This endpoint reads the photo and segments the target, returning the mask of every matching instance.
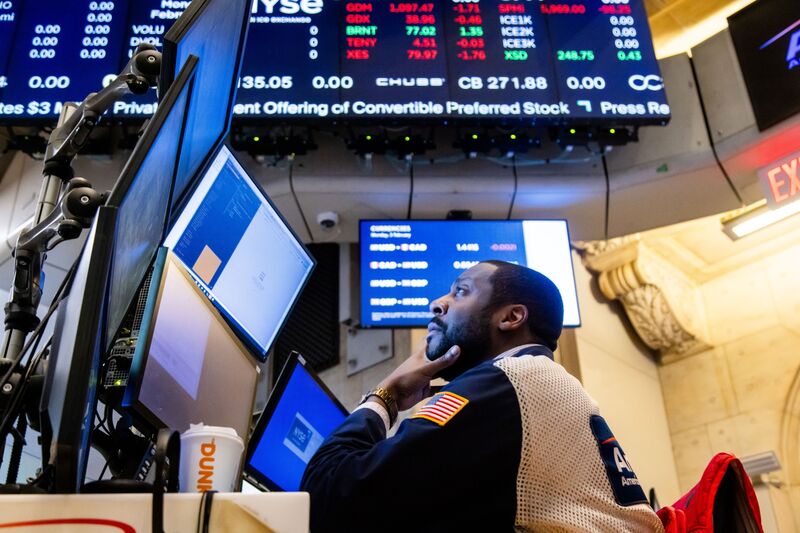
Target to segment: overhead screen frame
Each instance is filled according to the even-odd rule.
[[[265,487],[271,491],[285,491],[273,481],[251,466],[251,461],[267,427],[283,397],[289,382],[298,366],[304,370],[320,388],[323,392],[342,413],[346,417],[352,413],[348,410],[314,371],[310,367],[307,362],[298,352],[291,351],[270,394],[265,407],[260,416],[251,434],[246,451],[243,470],[245,480],[259,487]]]
[[[187,111],[191,103],[198,60],[196,56],[191,55],[165,96],[136,145],[112,190],[106,204],[119,209],[123,204],[129,191],[148,156],[164,125],[184,91],[188,87],[185,106],[182,112],[180,133],[178,141],[178,149],[175,154],[171,176],[171,181],[161,233],[158,239],[158,244],[154,249],[148,263],[151,264],[169,228],[170,215],[175,177],[186,127]],[[111,348],[124,319],[125,313],[121,314],[119,324],[108,324],[108,312],[105,318],[103,347],[106,352]],[[111,285],[114,265],[110,264],[107,308],[110,312],[111,294],[114,289]],[[136,290],[127,299],[126,313],[136,299]],[[137,286],[141,286],[144,277]],[[115,249],[119,244],[113,243]],[[113,331],[108,330],[113,326]]]
[[[238,337],[261,363],[266,361],[281,332],[285,327],[289,317],[296,306],[312,275],[318,264],[317,260],[310,252],[305,244],[257,180],[255,180],[237,158],[236,153],[227,143],[222,143],[214,151],[198,173],[190,187],[188,187],[182,200],[172,211],[173,215],[169,221],[165,238],[172,232],[176,223],[199,187],[205,176],[222,150],[226,150],[230,156],[242,170],[244,174],[262,198],[274,212],[282,223],[310,260],[311,266],[303,282],[298,289],[297,297],[289,307],[282,323],[276,332],[271,342],[264,350],[247,337],[226,310],[220,309],[216,301],[211,302],[218,310],[229,324]],[[191,268],[187,266],[187,270],[191,271]]]
[[[371,223],[398,224],[420,222],[430,222],[441,223],[445,222],[456,223],[462,222],[475,223],[501,223],[546,222],[564,222],[567,233],[567,244],[571,243],[569,222],[566,218],[529,219],[486,219],[464,220],[420,219],[359,219],[359,259],[357,264],[358,272],[358,315],[359,327],[365,329],[399,329],[404,330],[425,328],[426,324],[417,325],[399,324],[364,324],[362,319],[364,311],[362,304],[362,278],[361,267],[362,263],[361,250],[362,243],[361,232],[363,225]],[[576,324],[562,325],[562,329],[576,329],[581,327],[583,322],[581,317],[574,263],[571,254],[571,248],[568,248],[570,255],[570,263],[572,267],[572,280],[574,292],[576,297],[577,315],[578,320]]]

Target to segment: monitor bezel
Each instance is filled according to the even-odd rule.
[[[276,383],[259,418],[248,442],[245,456],[243,473],[245,480],[262,490],[285,492],[285,490],[250,464],[252,460],[259,443],[281,400],[291,378],[298,365],[310,376],[323,392],[343,414],[345,418],[352,413],[345,407],[328,387],[310,367],[305,359],[298,352],[292,351],[289,355],[280,373]]]
[[[158,87],[159,93],[164,95],[173,84],[177,67],[178,49],[181,41],[189,30],[203,14],[212,2],[216,1],[223,2],[223,0],[193,0],[182,14],[169,29],[164,36],[162,54],[162,63]],[[192,178],[196,181],[197,175],[209,166],[230,130],[233,117],[233,112],[247,39],[250,17],[250,3],[244,2],[248,5],[242,21],[240,34],[236,49],[236,64],[234,68],[234,74],[228,98],[225,126],[211,147]],[[194,187],[187,186],[182,195],[171,199],[171,205],[175,210],[180,210],[179,202],[183,205],[185,199],[189,197]],[[176,166],[176,173],[180,165],[180,157]],[[185,140],[181,137],[181,148]]]
[[[362,303],[362,277],[361,273],[362,231],[364,224],[373,223],[398,223],[435,222],[439,223],[448,222],[491,223],[525,222],[529,221],[538,222],[564,222],[567,230],[567,241],[572,267],[572,278],[578,310],[578,323],[574,325],[563,325],[561,329],[576,329],[581,327],[583,322],[581,317],[580,304],[578,297],[577,277],[575,272],[575,264],[572,257],[572,251],[569,221],[565,218],[511,218],[507,219],[446,220],[438,219],[359,219],[359,237],[358,244],[359,258],[356,265],[358,281],[358,327],[364,329],[399,329],[403,330],[414,329],[424,329],[427,325],[392,325],[388,324],[384,325],[365,324],[363,320],[364,316],[364,311]]]
[[[97,395],[104,323],[102,319],[106,304],[106,295],[111,259],[111,247],[116,220],[116,208],[101,205],[96,216],[94,233],[88,258],[84,258],[86,244],[77,262],[88,261],[86,281],[83,293],[72,293],[66,297],[81,298],[81,313],[77,320],[77,331],[72,348],[64,400],[58,427],[53,427],[48,412],[52,398],[51,391],[59,356],[69,352],[60,352],[60,336],[52,348],[39,408],[39,412],[42,423],[41,440],[43,466],[51,465],[54,471],[53,490],[59,493],[78,493],[84,481],[89,455],[89,445]],[[60,304],[59,316],[56,321],[56,331],[63,329],[64,321],[60,314],[66,312],[66,300]]]
[[[166,234],[169,226],[172,197],[175,179],[182,146],[182,142],[186,127],[187,110],[192,98],[198,57],[191,55],[146,127],[113,187],[106,204],[118,209],[124,201],[126,196],[157,139],[165,122],[172,112],[184,89],[188,86],[185,108],[183,110],[177,151],[174,159],[166,210],[159,240],[159,247]],[[113,332],[106,338],[108,327],[108,317],[106,313],[103,323],[103,340],[102,347],[104,352],[110,351],[123,323],[117,324]],[[136,291],[131,296],[126,309],[128,311],[135,300]],[[111,279],[109,283],[106,305],[110,305]],[[112,262],[109,266],[109,277],[113,266],[114,253],[111,253]],[[158,249],[157,246],[150,263]]]
[[[310,252],[305,244],[257,180],[255,180],[238,158],[235,151],[226,143],[222,143],[214,151],[211,158],[207,160],[182,199],[179,205],[174,206],[164,239],[171,233],[177,221],[182,215],[187,205],[196,192],[200,184],[222,150],[227,151],[262,198],[277,215],[292,237],[311,261],[311,267],[307,276],[299,288],[298,295],[287,311],[286,317],[278,329],[272,341],[264,350],[246,335],[232,317],[228,318],[228,312],[220,309],[220,313],[227,321],[238,337],[243,342],[259,361],[263,362],[267,360],[269,354],[286,325],[302,294],[317,266],[317,260]],[[216,297],[212,304],[219,308]]]
[[[122,402],[123,407],[132,411],[135,416],[139,417],[151,428],[156,430],[168,426],[140,400],[140,393],[145,370],[148,362],[153,330],[163,294],[163,289],[166,278],[165,273],[167,268],[171,265],[193,286],[197,286],[195,281],[179,259],[168,249],[168,248],[160,247],[153,268],[153,272],[143,315],[142,324],[129,374],[128,384],[125,389]],[[210,301],[201,292],[203,304],[210,312],[214,319],[228,327],[227,321]],[[252,417],[252,410],[258,390],[258,379],[259,369],[251,357],[246,357],[246,361],[253,366],[255,377],[251,402],[251,410],[250,417]],[[243,354],[251,353],[235,334],[230,337]],[[243,441],[247,443],[247,436],[242,436]]]

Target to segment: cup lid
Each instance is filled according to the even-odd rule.
[[[189,429],[185,431],[181,434],[181,439],[192,437],[201,436],[221,437],[233,439],[241,443],[242,439],[238,435],[235,429],[230,427],[214,426],[204,425],[202,422],[197,424],[190,424]]]

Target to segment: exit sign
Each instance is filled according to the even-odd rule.
[[[800,151],[777,162],[759,170],[758,173],[759,178],[765,191],[765,195],[770,206],[775,208],[800,199]]]

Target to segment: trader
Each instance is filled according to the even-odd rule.
[[[434,301],[426,348],[411,356],[365,397],[361,404],[322,445],[308,465],[301,488],[311,494],[311,532],[448,531],[468,532],[479,531],[662,531],[661,522],[650,508],[628,460],[593,401],[574,378],[552,360],[562,326],[563,306],[557,287],[543,275],[522,266],[488,260],[464,272],[454,282],[449,293]],[[392,438],[386,436],[399,411],[408,409],[430,394],[430,381],[439,375],[451,381],[401,425]]]

